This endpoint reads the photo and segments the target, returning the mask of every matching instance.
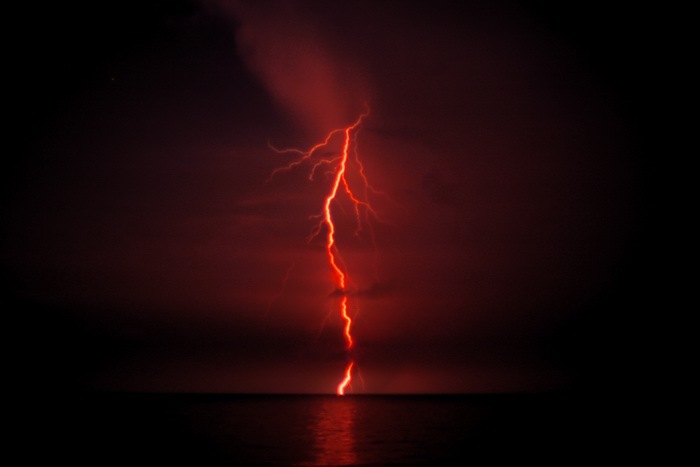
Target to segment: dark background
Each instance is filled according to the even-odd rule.
[[[298,307],[273,310],[284,324],[267,328],[256,321],[282,280],[290,252],[268,248],[277,235],[305,235],[308,225],[289,226],[279,208],[261,198],[295,190],[291,180],[266,188],[263,181],[278,161],[268,157],[265,140],[308,146],[318,135],[299,137],[309,128],[284,111],[237,53],[234,21],[215,5],[184,1],[104,1],[14,5],[7,13],[7,132],[2,207],[3,308],[13,388],[24,391],[102,389],[271,392],[323,391],[337,376],[332,363],[343,360],[332,329],[307,354],[295,352],[315,332],[327,296],[300,298]],[[404,276],[396,272],[426,263],[443,282],[418,288],[432,313],[382,340],[382,332],[397,323],[398,312],[387,311],[385,320],[358,325],[358,339],[369,388],[378,391],[439,392],[569,389],[622,392],[660,388],[674,374],[664,350],[671,337],[666,314],[670,275],[666,263],[668,138],[667,101],[675,66],[668,50],[670,13],[614,2],[540,2],[479,3],[462,8],[443,1],[402,11],[399,2],[350,8],[354,21],[365,11],[374,26],[394,8],[401,19],[390,31],[403,31],[409,44],[426,44],[415,60],[436,56],[426,32],[449,31],[439,46],[456,37],[467,40],[478,17],[518,29],[525,23],[541,46],[532,56],[562,66],[545,71],[562,77],[536,84],[524,103],[540,102],[532,117],[486,110],[505,78],[475,77],[480,90],[464,100],[481,107],[471,120],[447,105],[458,80],[472,73],[455,65],[454,78],[444,78],[445,93],[437,89],[423,101],[414,94],[419,79],[433,72],[418,67],[416,82],[400,74],[413,52],[391,58],[373,77],[380,107],[366,137],[384,149],[413,131],[411,147],[428,146],[441,155],[467,140],[461,129],[481,124],[498,139],[509,128],[540,135],[498,142],[504,150],[527,153],[524,142],[541,149],[554,120],[553,155],[563,147],[574,152],[572,159],[505,158],[452,159],[400,168],[422,185],[414,194],[386,174],[402,160],[390,151],[377,167],[378,183],[403,203],[430,200],[390,227],[378,228],[380,249],[396,241],[396,269],[387,266],[387,282],[359,284],[362,290],[387,290],[384,300],[398,297],[423,275]],[[519,191],[480,181],[503,168],[507,182],[557,180],[550,191],[526,191],[525,207],[538,196],[564,201],[533,208],[532,218],[550,221],[552,226],[531,228],[533,220],[520,220]],[[441,249],[471,241],[463,226],[468,221],[501,227],[476,235],[484,249],[463,247],[456,256]],[[552,235],[552,241],[528,253],[515,253],[526,233]],[[293,382],[284,358],[311,372],[309,384]],[[312,1],[299,10],[313,18],[339,19]],[[447,130],[426,136],[413,130],[427,119]],[[506,264],[492,276],[479,276],[469,265]],[[490,239],[511,231],[501,255]],[[320,302],[321,313],[296,320],[295,315]],[[381,47],[366,55],[371,71],[382,58]],[[550,104],[573,108],[550,121]],[[413,121],[405,116],[417,109],[436,112]],[[337,31],[326,36],[336,48],[345,44]],[[467,45],[469,58],[493,49]],[[477,172],[467,189],[457,175]],[[277,220],[249,230],[244,221]],[[363,33],[369,42],[383,35],[369,27]],[[414,217],[429,212],[432,231]],[[472,145],[489,154],[489,137]],[[505,35],[495,50],[509,50],[510,36]],[[398,367],[407,368],[404,375],[381,378]],[[511,304],[490,305],[503,296],[514,297]],[[571,191],[562,191],[566,177],[576,180]],[[396,107],[413,95],[417,106]],[[447,257],[457,260],[443,269],[436,267]],[[497,37],[481,30],[474,40]],[[446,369],[430,376],[436,361]],[[444,374],[468,374],[455,382]],[[227,366],[235,369],[227,379],[221,376]],[[315,364],[331,376],[316,376]],[[441,239],[420,251],[423,241]],[[437,115],[452,116],[446,127]],[[483,71],[494,65],[487,56]],[[477,310],[463,319],[464,309]]]

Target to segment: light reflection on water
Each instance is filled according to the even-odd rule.
[[[358,462],[354,421],[357,408],[354,397],[336,397],[334,398],[324,398],[318,406],[316,415],[309,427],[313,437],[312,453],[313,465],[352,465]]]
[[[481,456],[492,460],[527,455],[539,458],[553,447],[566,445],[560,437],[567,433],[553,422],[553,407],[525,399],[480,399],[453,397],[378,397],[349,395],[344,397],[332,396],[300,396],[238,397],[184,405],[182,413],[195,444],[196,459],[202,454],[222,465],[298,465],[302,466],[355,465],[434,465],[457,459],[473,461]]]
[[[403,398],[350,396],[328,396],[255,397],[197,405],[188,410],[189,425],[195,428],[197,437],[206,441],[209,449],[218,458],[240,463],[261,463],[275,465],[292,465],[315,466],[399,463],[404,464],[426,463],[431,460],[440,460],[448,450],[462,449],[475,432],[475,424],[483,415],[481,409],[454,401],[435,398]]]
[[[520,396],[495,397],[307,396],[99,395],[69,399],[36,400],[29,413],[34,415],[23,427],[33,434],[31,449],[26,450],[27,455],[50,453],[52,459],[71,459],[71,465],[95,465],[106,459],[110,465],[150,464],[155,465],[299,465],[307,466],[348,465],[508,465],[530,459],[541,466],[543,460],[556,461],[551,465],[567,465],[587,458],[596,463],[618,437],[605,438],[606,428],[600,421],[611,414],[603,413],[595,400]]]

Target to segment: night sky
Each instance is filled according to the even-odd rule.
[[[9,58],[9,140],[4,165],[0,260],[6,288],[3,311],[15,385],[30,390],[82,389],[270,393],[333,392],[346,362],[334,288],[321,240],[308,240],[330,178],[297,170],[268,176],[291,159],[269,147],[306,149],[370,109],[357,138],[357,148],[375,192],[370,197],[380,219],[372,224],[376,249],[369,235],[354,236],[351,207],[341,203],[334,208],[339,220],[338,244],[353,280],[354,356],[359,371],[351,389],[357,393],[409,393],[541,391],[576,388],[605,390],[628,385],[642,365],[654,366],[639,331],[649,325],[645,310],[659,304],[656,212],[660,182],[651,162],[659,143],[652,128],[654,70],[661,54],[646,21],[653,14],[599,2],[494,1],[486,2],[338,2],[114,1],[40,3],[11,8],[6,19],[16,32]]]

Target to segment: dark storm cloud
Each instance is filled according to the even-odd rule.
[[[365,298],[374,299],[386,297],[396,293],[397,289],[396,285],[391,283],[384,282],[382,283],[373,283],[369,288],[359,291],[358,294],[361,297]]]
[[[397,287],[391,283],[382,283],[376,282],[371,284],[368,288],[350,291],[345,291],[338,289],[329,294],[329,297],[336,298],[344,296],[365,298],[366,299],[376,299],[389,297],[398,293]]]
[[[211,3],[234,17],[237,23],[237,41],[239,54],[251,69],[260,79],[283,109],[288,112],[314,135],[321,135],[317,128],[324,127],[335,128],[354,118],[368,99],[366,84],[356,65],[331,43],[324,34],[323,24],[327,19],[316,10],[314,2],[295,2],[281,1],[259,2],[233,1],[216,1]]]

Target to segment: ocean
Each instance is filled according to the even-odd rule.
[[[610,427],[610,419],[598,419],[596,407],[578,397],[554,394],[464,395],[350,395],[343,397],[327,395],[257,395],[88,393],[79,395],[52,397],[50,403],[35,401],[20,410],[26,416],[13,428],[25,444],[19,447],[24,465],[39,462],[67,462],[71,465],[293,465],[301,466],[382,465],[501,465],[505,462],[534,462],[563,465],[610,459],[609,448],[618,444]]]

